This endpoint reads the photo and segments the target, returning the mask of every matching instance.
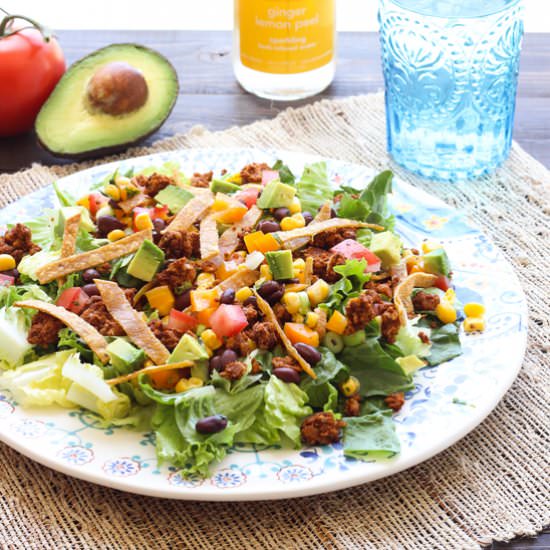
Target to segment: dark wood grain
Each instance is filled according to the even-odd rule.
[[[334,98],[371,92],[381,90],[383,85],[380,67],[378,38],[375,33],[344,33],[339,35],[339,53],[336,78],[331,86],[319,96],[294,103],[276,103],[254,97],[243,91],[234,79],[231,63],[231,32],[151,31],[63,31],[58,34],[69,64],[94,50],[114,42],[139,42],[155,48],[168,57],[177,69],[181,85],[180,96],[173,112],[162,128],[144,143],[151,143],[157,139],[185,131],[196,124],[201,124],[212,130],[219,130],[235,125],[247,124],[262,118],[272,118],[288,106],[299,106],[324,98]],[[545,165],[550,166],[550,34],[533,34],[525,36],[521,65],[514,137],[526,150]],[[12,172],[29,166],[33,162],[54,164],[62,162],[39,148],[32,133],[14,138],[0,139],[0,172]]]

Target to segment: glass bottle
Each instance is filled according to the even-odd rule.
[[[333,80],[335,68],[335,0],[234,0],[235,10],[235,23],[233,37],[233,65],[236,78],[243,88],[260,97],[276,100],[296,100],[314,95],[325,89]]]

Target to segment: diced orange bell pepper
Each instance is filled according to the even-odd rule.
[[[314,347],[319,347],[319,334],[302,323],[285,323],[284,327],[284,331],[286,335],[292,343],[294,345],[298,343],[304,343]]]
[[[212,211],[221,211],[225,210],[230,207],[232,201],[228,196],[218,193],[216,196],[211,208]]]
[[[248,210],[244,204],[240,205],[232,205],[220,212],[216,217],[217,221],[221,223],[228,224],[237,222],[241,220],[244,216]]]
[[[191,306],[192,311],[198,312],[217,306],[216,301],[218,296],[216,290],[212,289],[198,289],[190,292]]]
[[[343,334],[347,326],[347,320],[345,316],[341,313],[335,310],[327,323],[326,329],[332,332],[339,334]]]
[[[160,390],[169,390],[173,389],[181,378],[183,372],[179,369],[172,369],[168,370],[164,370],[149,374],[151,381],[154,388]]]
[[[226,261],[221,264],[216,271],[216,278],[220,280],[224,280],[233,274],[238,270],[238,264],[234,261]]]
[[[260,231],[256,231],[245,236],[244,241],[246,245],[249,252],[258,251],[262,252],[262,253],[279,250],[281,245],[271,233],[265,234]]]
[[[145,293],[145,295],[151,307],[158,310],[159,314],[162,316],[167,315],[173,307],[175,302],[174,296],[171,290],[168,286],[164,285],[152,289]]]
[[[210,327],[210,318],[215,311],[217,310],[217,306],[212,306],[214,307],[209,307],[198,312],[197,315],[197,319],[200,324]]]

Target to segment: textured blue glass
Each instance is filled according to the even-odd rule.
[[[385,81],[388,149],[395,161],[412,171],[433,179],[454,180],[474,178],[491,171],[508,156],[511,144],[520,49],[523,32],[522,9],[520,0],[379,0],[379,14],[383,69]]]

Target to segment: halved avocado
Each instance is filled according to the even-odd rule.
[[[179,87],[176,71],[167,59],[157,52],[137,44],[114,44],[98,50],[73,64],[62,78],[40,111],[35,123],[35,130],[39,141],[42,146],[56,156],[77,159],[93,157],[120,151],[155,132],[168,117],[177,99]]]

